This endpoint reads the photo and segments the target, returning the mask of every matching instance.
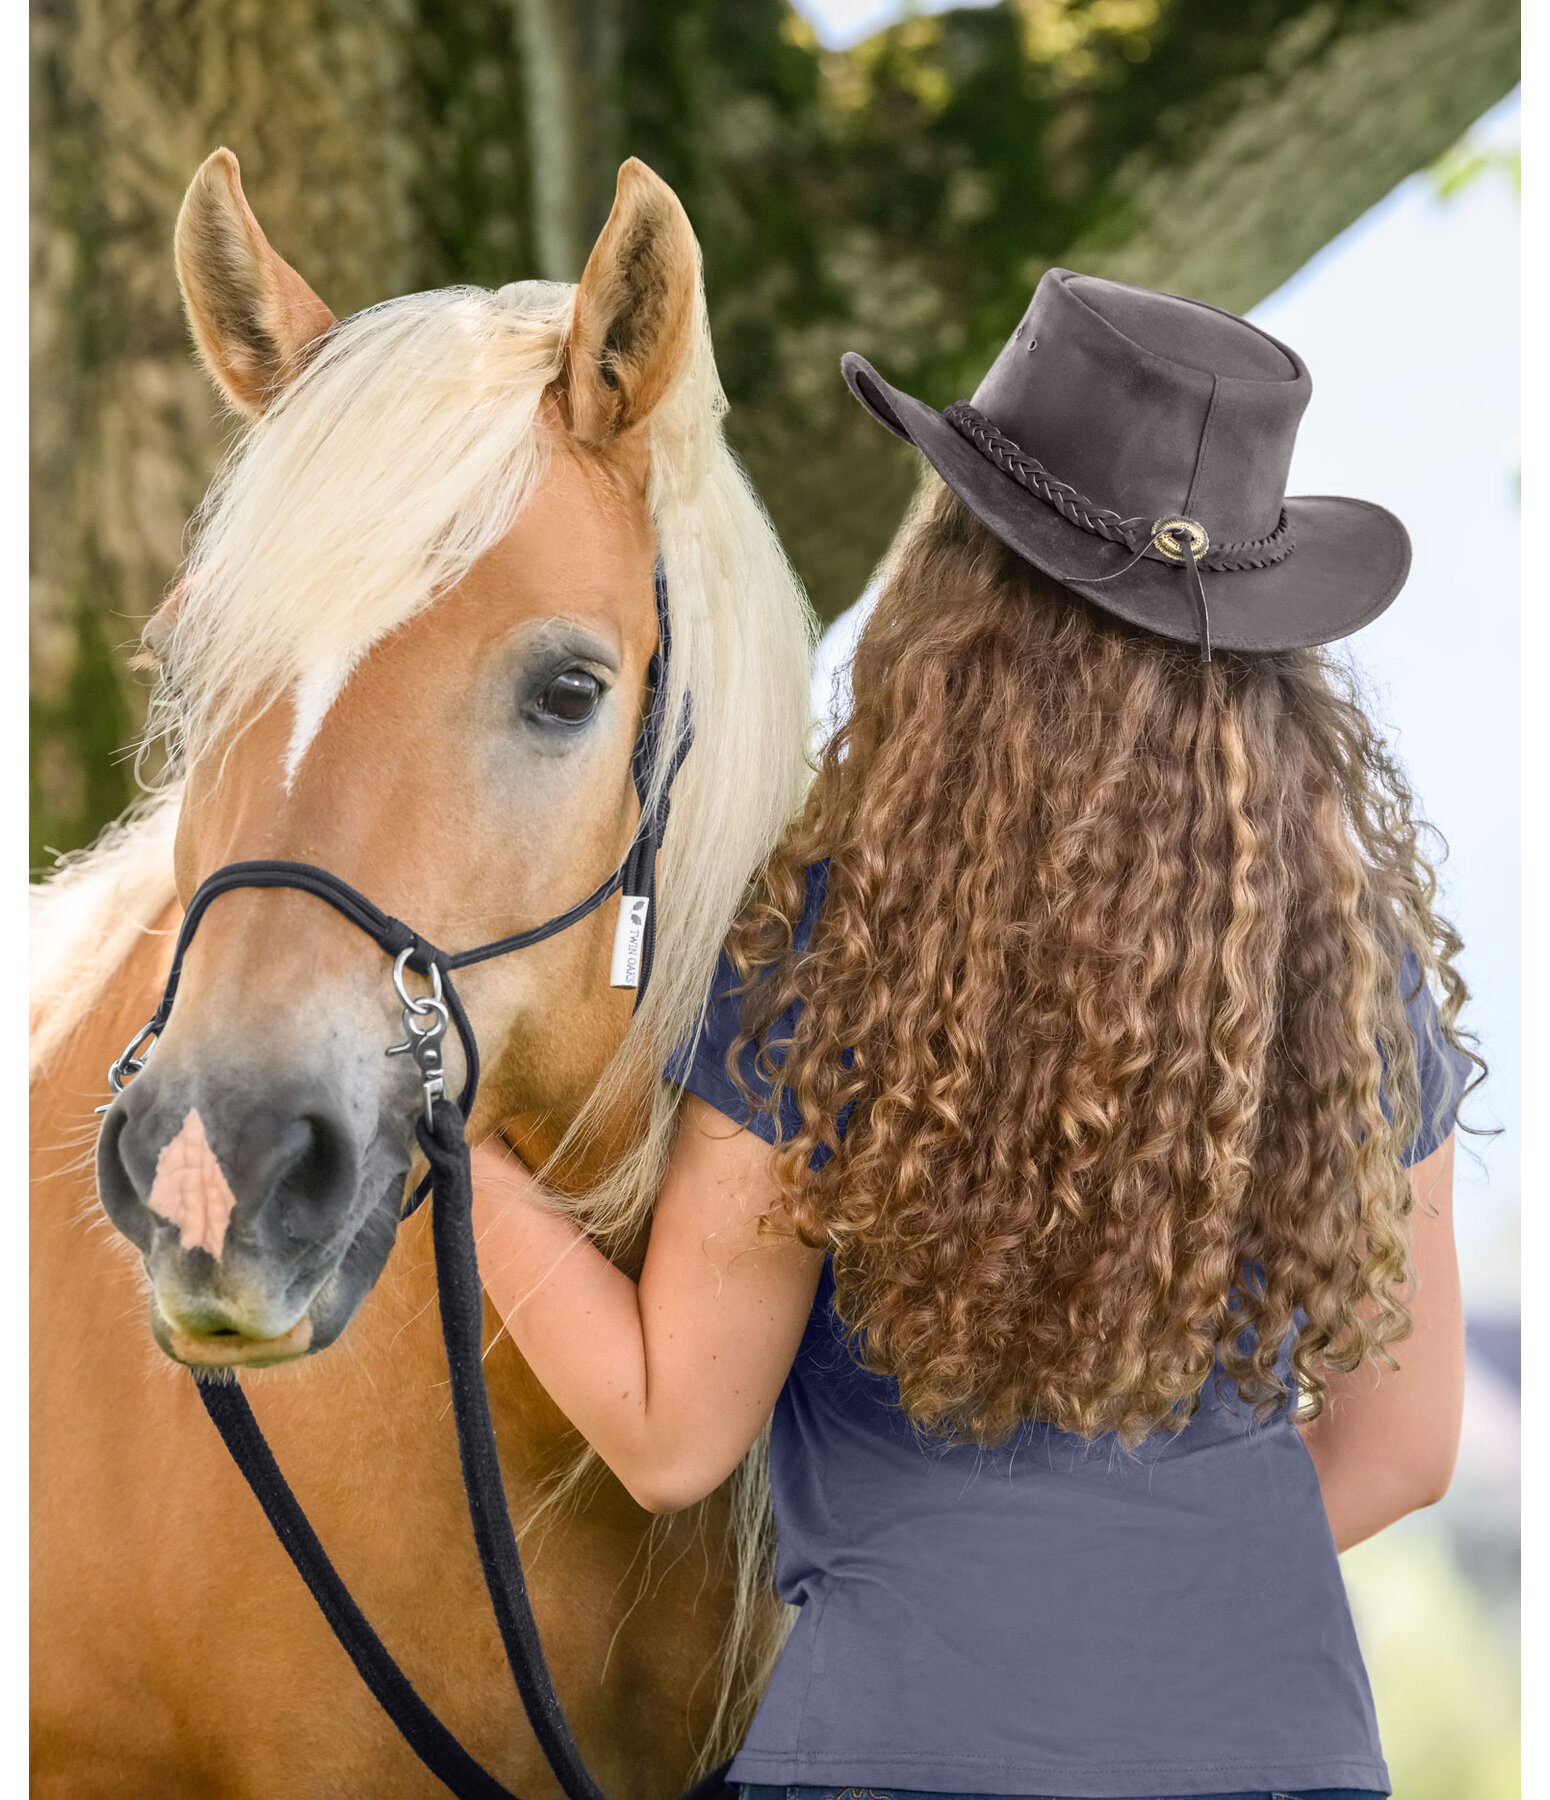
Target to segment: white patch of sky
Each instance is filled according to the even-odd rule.
[[[1507,176],[1490,168],[1459,194],[1439,200],[1427,175],[1409,178],[1249,315],[1302,353],[1314,376],[1314,394],[1299,433],[1289,486],[1292,492],[1353,494],[1379,501],[1407,523],[1415,552],[1409,584],[1388,612],[1350,642],[1427,814],[1449,841],[1443,895],[1466,944],[1459,963],[1475,995],[1469,1013],[1493,1072],[1472,1110],[1477,1122],[1500,1124],[1503,1135],[1460,1160],[1456,1181],[1458,1231],[1467,1280],[1481,1298],[1507,1298],[1513,1271],[1520,1174],[1520,808],[1519,207]],[[1473,136],[1486,145],[1518,142],[1519,104],[1516,95],[1482,119]]]
[[[1465,942],[1460,964],[1474,995],[1465,1017],[1479,1035],[1493,1074],[1465,1116],[1503,1129],[1495,1140],[1466,1140],[1456,1179],[1458,1233],[1468,1298],[1485,1309],[1515,1306],[1520,1167],[1519,742],[1519,204],[1507,175],[1492,167],[1446,200],[1424,172],[1402,183],[1248,315],[1301,353],[1313,373],[1313,397],[1299,431],[1288,492],[1356,495],[1389,506],[1411,531],[1414,559],[1409,584],[1388,612],[1349,643],[1379,717],[1389,728],[1427,816],[1450,846],[1441,874],[1446,906]],[[902,14],[884,0],[801,0],[800,8],[828,44],[849,44]],[[815,668],[814,703],[827,714],[864,609],[858,604],[826,633]],[[1516,148],[1521,113],[1516,93],[1480,120],[1470,137],[1483,148]]]
[[[997,0],[918,0],[901,5],[898,0],[792,0],[793,8],[810,23],[821,43],[830,48],[847,48],[904,17],[994,4]]]

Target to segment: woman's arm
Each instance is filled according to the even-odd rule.
[[[737,1466],[770,1415],[800,1343],[817,1287],[824,1254],[794,1242],[756,1245],[754,1223],[779,1197],[769,1146],[689,1093],[654,1215],[639,1283],[614,1265],[547,1197],[533,1177],[497,1138],[473,1151],[474,1215],[484,1287],[539,1381],[642,1507],[654,1512],[678,1511],[713,1491]]]
[[[1452,1219],[1454,1137],[1452,1133],[1440,1148],[1409,1171],[1417,1203],[1411,1215],[1416,1283],[1409,1297],[1415,1328],[1412,1336],[1394,1348],[1401,1367],[1381,1373],[1370,1364],[1330,1380],[1325,1410],[1300,1432],[1313,1460],[1337,1550],[1343,1551],[1414,1510],[1440,1500],[1450,1484],[1460,1436],[1464,1374],[1464,1324]]]

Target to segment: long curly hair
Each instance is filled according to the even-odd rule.
[[[1264,1417],[1300,1393],[1299,1418],[1321,1410],[1328,1372],[1351,1370],[1407,1335],[1411,1186],[1400,1156],[1421,1125],[1416,1059],[1399,976],[1407,944],[1440,997],[1440,1034],[1485,1072],[1455,1027],[1466,994],[1409,787],[1338,661],[1318,650],[1197,659],[1192,649],[1131,628],[1090,606],[1007,550],[935,481],[897,539],[852,665],[854,711],[825,749],[804,809],[761,874],[728,944],[744,986],[727,1068],[753,1105],[738,1059],[753,1040],[775,1117],[787,1089],[802,1119],[776,1158],[781,1197],[759,1229],[832,1252],[836,1309],[863,1366],[895,1378],[910,1421],[953,1442],[1000,1443],[1027,1417],[1127,1443],[1189,1421],[1214,1370]],[[807,947],[793,948],[811,864],[829,858],[826,898]],[[792,1001],[804,1002],[788,1035],[771,1034]],[[1289,1384],[1281,1357],[1295,1326]]]

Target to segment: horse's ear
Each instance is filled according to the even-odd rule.
[[[222,147],[205,159],[191,182],[180,209],[174,237],[175,261],[188,323],[202,360],[227,399],[236,410],[255,418],[300,369],[303,351],[335,323],[333,314],[305,282],[270,246],[243,195],[237,158]]]
[[[699,249],[684,209],[673,191],[643,163],[632,157],[621,166],[611,213],[589,257],[576,292],[563,370],[553,386],[573,435],[587,443],[600,444],[644,421],[668,391],[682,366],[689,343],[699,279]]]

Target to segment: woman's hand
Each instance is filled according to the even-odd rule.
[[[737,1466],[773,1410],[811,1311],[823,1254],[792,1242],[756,1244],[755,1221],[780,1198],[768,1145],[690,1094],[655,1211],[639,1284],[608,1260],[498,1138],[473,1151],[474,1222],[484,1287],[539,1381],[642,1507],[655,1512],[677,1511],[712,1492]]]
[[[1444,1145],[1409,1171],[1417,1202],[1411,1215],[1416,1281],[1408,1297],[1415,1328],[1411,1336],[1394,1347],[1399,1369],[1379,1371],[1370,1364],[1330,1379],[1324,1411],[1300,1432],[1313,1460],[1337,1550],[1344,1551],[1412,1511],[1440,1500],[1450,1484],[1461,1431],[1464,1372],[1464,1324],[1452,1220],[1453,1134]]]

